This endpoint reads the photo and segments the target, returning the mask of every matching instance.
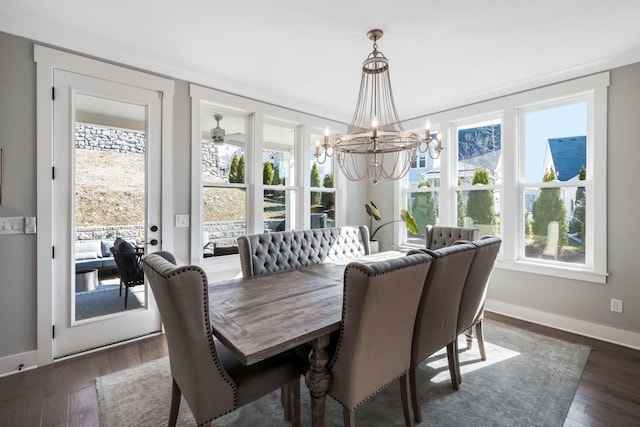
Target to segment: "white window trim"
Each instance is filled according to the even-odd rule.
[[[536,263],[518,257],[522,223],[516,219],[523,217],[524,206],[520,203],[522,177],[518,176],[522,170],[522,139],[518,133],[518,110],[529,106],[588,94],[592,94],[588,107],[589,121],[587,155],[587,180],[592,180],[587,186],[587,196],[591,201],[586,213],[587,224],[607,224],[607,91],[610,81],[609,71],[567,81],[429,115],[430,121],[441,125],[444,148],[441,163],[440,206],[440,224],[456,224],[456,207],[453,192],[457,187],[454,183],[457,152],[454,139],[449,136],[453,133],[452,123],[485,116],[497,111],[502,111],[502,152],[501,231],[503,238],[501,253],[496,263],[498,268],[604,284],[608,275],[607,268],[607,227],[588,227],[586,237],[592,244],[592,263],[578,266],[561,263]],[[406,183],[399,179],[395,186],[395,200],[396,212],[402,206]],[[426,115],[404,123],[406,128],[417,126],[425,121]],[[397,225],[394,244],[398,246],[402,244],[401,227]]]

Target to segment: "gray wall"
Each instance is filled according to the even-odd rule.
[[[609,269],[611,276],[606,286],[502,270],[495,270],[489,297],[496,300],[635,332],[640,332],[640,292],[639,288],[640,266],[634,247],[640,233],[635,225],[640,202],[632,197],[636,195],[634,171],[640,154],[638,112],[640,108],[640,63],[613,70],[609,95],[608,185],[609,211]],[[0,145],[4,152],[3,202],[0,206],[0,216],[36,216],[36,103],[35,64],[33,60],[33,44],[27,40],[0,32]],[[0,235],[0,354],[0,358],[36,349],[36,240],[34,235]],[[176,80],[173,119],[173,154],[171,171],[173,187],[172,212],[165,213],[172,216],[190,212],[190,102],[187,82]],[[348,224],[368,223],[363,204],[370,199],[378,204],[385,218],[393,216],[393,184],[387,183],[370,186],[360,183],[348,183]],[[189,261],[189,228],[172,228],[173,250],[181,263]],[[609,301],[612,297],[625,299],[625,312],[621,315],[609,312]],[[388,249],[393,227],[386,227],[381,236],[384,248]]]
[[[36,82],[32,43],[25,39],[0,33],[0,127],[0,147],[3,151],[2,202],[0,206],[0,217],[15,216],[36,216]],[[36,349],[36,236],[21,234],[0,234],[0,326],[0,357]]]
[[[173,115],[173,156],[171,160],[173,179],[173,206],[176,211],[167,213],[163,212],[163,215],[170,215],[172,219],[171,223],[174,223],[175,214],[190,214],[191,164],[191,100],[189,96],[189,86],[188,82],[175,80],[175,93],[173,103],[174,110]],[[172,250],[176,257],[179,264],[190,264],[190,227],[178,228],[173,227],[173,246]]]

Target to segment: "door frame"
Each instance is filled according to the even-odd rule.
[[[174,82],[168,79],[45,47],[34,44],[34,60],[37,66],[36,80],[37,94],[37,148],[36,161],[37,179],[37,251],[37,366],[53,363],[53,258],[53,202],[52,198],[53,176],[53,122],[55,89],[53,83],[54,69],[58,69],[159,92],[162,98],[161,148],[162,190],[161,211],[162,249],[173,250],[173,225],[171,220],[172,204],[172,169],[171,156],[173,147],[172,124]]]

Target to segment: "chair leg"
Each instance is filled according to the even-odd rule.
[[[407,374],[406,373],[399,378],[399,382],[401,394],[401,398],[405,422],[405,426],[409,427],[412,425],[409,405],[408,398],[408,391],[409,383]]]
[[[122,294],[123,282],[121,278],[119,285],[119,295],[121,298]]]
[[[459,358],[459,350],[457,338],[454,342],[454,366],[455,368],[458,385],[462,383]]]
[[[349,410],[345,407],[343,407],[343,423],[344,427],[354,427],[355,425],[355,409],[351,411]]]
[[[422,420],[417,390],[416,377],[416,373],[417,365],[411,364],[409,372],[409,381],[411,400],[413,409],[414,419],[416,422],[420,423]]]
[[[476,333],[476,337],[478,342],[478,346],[481,358],[484,362],[487,359],[484,345],[483,328],[483,320],[481,320],[475,325]]]
[[[129,291],[128,293],[128,288],[129,287],[125,286],[125,292],[124,307],[125,311],[127,309],[128,301],[128,297]]]
[[[455,358],[454,353],[457,348],[455,344],[455,340],[447,345],[447,355],[450,374],[452,386],[454,390],[458,390],[459,388],[457,373],[455,367]]]
[[[176,426],[179,409],[181,396],[181,391],[179,387],[173,378],[172,383],[172,395],[171,402],[169,419],[168,426],[170,427],[174,427]]]
[[[289,390],[288,384],[286,384],[281,386],[280,390],[281,398],[281,403],[283,407],[284,413],[284,420],[286,421],[290,421],[291,419],[290,407]]]
[[[300,379],[298,378],[287,385],[288,393],[286,398],[288,402],[289,412],[289,416],[293,427],[300,427],[301,423],[300,418],[301,411],[300,402]]]
[[[471,327],[465,331],[466,342],[467,344],[467,348],[469,351],[472,347],[473,333],[473,328]]]

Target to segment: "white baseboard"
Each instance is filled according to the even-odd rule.
[[[640,334],[634,332],[618,329],[603,325],[546,312],[499,301],[487,299],[485,303],[485,309],[488,311],[554,328],[611,343],[631,348],[640,350]]]
[[[0,359],[0,379],[2,377],[37,368],[37,351],[31,351],[5,357]]]

